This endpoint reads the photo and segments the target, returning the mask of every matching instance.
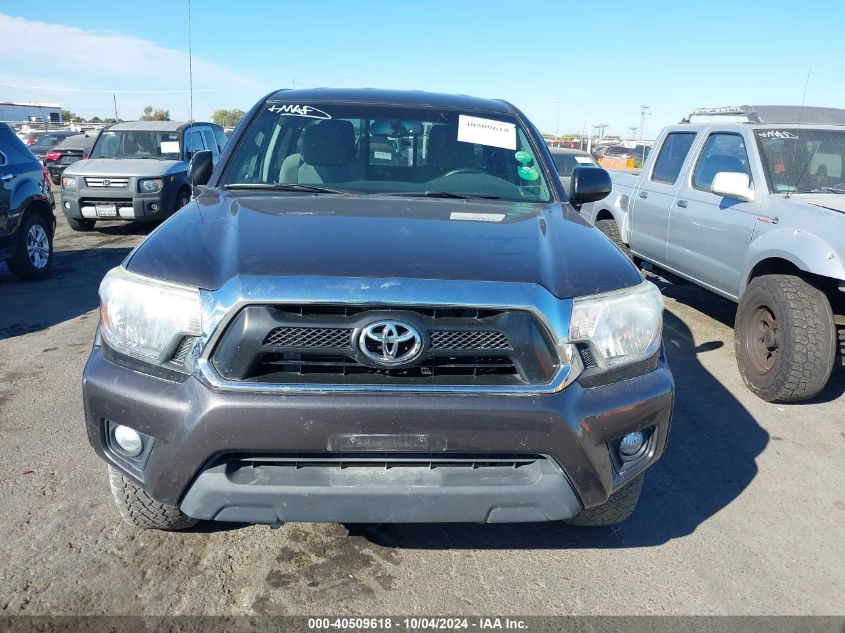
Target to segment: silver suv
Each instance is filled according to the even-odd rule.
[[[215,164],[227,140],[222,127],[215,124],[198,122],[192,124],[172,121],[136,121],[119,123],[104,128],[92,150],[88,160],[79,161],[66,169],[62,177],[62,209],[73,231],[87,231],[93,229],[97,220],[157,221],[167,217],[190,201],[192,192],[187,176],[188,162],[197,151],[210,150]]]

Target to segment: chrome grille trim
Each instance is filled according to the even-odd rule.
[[[540,285],[509,282],[463,281],[424,279],[331,277],[321,276],[260,276],[240,275],[232,278],[216,291],[200,290],[205,334],[194,374],[200,380],[216,390],[247,393],[288,394],[345,392],[356,393],[474,393],[522,396],[557,393],[572,383],[583,369],[579,355],[567,340],[573,300],[557,298]],[[560,361],[557,371],[548,383],[541,385],[509,385],[495,386],[443,385],[281,384],[242,382],[225,380],[215,370],[209,359],[212,350],[230,322],[243,307],[253,304],[347,304],[351,306],[381,305],[462,307],[471,305],[481,309],[530,311],[547,331],[554,342]]]
[[[98,188],[124,188],[128,187],[129,181],[129,177],[85,177],[85,183],[87,187]]]

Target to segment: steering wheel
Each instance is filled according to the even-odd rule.
[[[463,167],[454,169],[446,173],[442,177],[447,177],[460,174],[484,174],[485,172],[480,169],[472,167]]]

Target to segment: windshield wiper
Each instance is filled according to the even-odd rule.
[[[423,197],[438,198],[461,199],[484,199],[497,200],[502,198],[500,196],[484,194],[470,193],[461,194],[442,191],[413,191],[409,192],[381,192],[373,195],[378,195],[404,197]]]
[[[284,191],[295,191],[315,193],[348,194],[351,192],[317,186],[298,183],[280,183],[276,184],[264,183],[235,183],[222,186],[224,190],[234,189],[257,190]]]
[[[833,187],[829,187],[819,187],[813,190],[813,192],[823,192],[839,194],[845,194],[845,189],[842,189]]]

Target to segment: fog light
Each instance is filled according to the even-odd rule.
[[[121,425],[116,425],[113,432],[114,441],[125,453],[128,457],[135,457],[141,454],[143,447],[143,441],[139,434],[134,430],[128,427]]]
[[[67,201],[65,201],[63,207],[64,205],[64,208],[69,210],[70,208],[70,203]]]
[[[643,433],[639,431],[635,431],[624,436],[620,443],[619,450],[620,454],[623,459],[630,459],[637,456],[644,446],[644,441],[645,439]]]
[[[157,212],[159,209],[159,205],[156,203],[152,203],[151,205],[150,203],[150,208],[153,212]]]

